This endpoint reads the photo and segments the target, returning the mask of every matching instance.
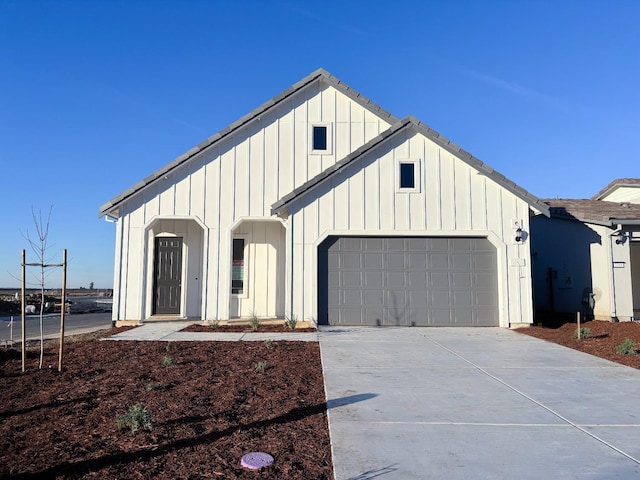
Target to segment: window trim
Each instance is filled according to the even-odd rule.
[[[396,193],[419,193],[421,190],[421,160],[413,158],[409,158],[405,159],[396,159],[395,177]],[[400,183],[401,181],[401,166],[404,164],[414,164],[414,187],[401,187]]]
[[[312,122],[309,127],[309,153],[312,154],[321,155],[332,154],[333,136],[333,124],[330,122]],[[318,149],[314,149],[314,127],[326,127],[326,149],[322,150]]]

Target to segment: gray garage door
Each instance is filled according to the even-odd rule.
[[[340,325],[471,326],[498,326],[497,256],[495,248],[486,238],[460,238],[404,237],[400,238],[362,237],[330,237],[319,246],[318,278],[319,322],[323,324]]]

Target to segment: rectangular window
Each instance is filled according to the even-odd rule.
[[[416,193],[420,192],[421,174],[420,175],[421,159],[400,159],[396,161],[396,191],[399,193]]]
[[[314,154],[327,155],[332,153],[332,123],[315,123],[309,125],[308,136],[309,134],[309,150],[310,154]]]
[[[231,294],[244,294],[244,271],[245,263],[244,254],[245,240],[242,238],[233,238],[232,259],[232,283]]]
[[[401,189],[415,189],[415,163],[407,163],[401,162],[400,165],[400,185],[399,185]]]
[[[313,150],[327,150],[327,126],[313,126]]]

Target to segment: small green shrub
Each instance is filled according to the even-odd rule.
[[[273,348],[273,343],[271,339],[266,339],[264,342],[264,346],[268,349],[269,349]]]
[[[259,373],[264,373],[267,368],[268,365],[266,361],[260,361],[256,363],[254,367],[254,370]]]
[[[117,417],[117,426],[118,430],[125,428],[129,428],[131,436],[135,434],[141,429],[148,430],[152,430],[152,422],[151,420],[152,416],[141,402],[128,409],[127,413],[126,413]]]
[[[260,321],[257,316],[256,316],[253,312],[249,322],[252,330],[257,332],[260,326]]]
[[[574,332],[573,337],[575,339],[581,338],[582,339],[590,338],[591,336],[591,330],[588,328],[584,327],[580,327],[579,331],[577,328]]]
[[[294,330],[296,327],[298,321],[296,316],[294,315],[290,317],[286,317],[285,322],[286,323],[284,323],[287,328]]]
[[[169,366],[174,364],[175,362],[173,357],[166,355],[165,355],[162,362],[164,366]]]
[[[635,342],[631,338],[626,338],[621,344],[617,346],[616,351],[619,354],[629,355],[633,355],[637,354]]]
[[[219,327],[219,320],[215,319],[211,319],[213,320],[207,320],[207,324],[210,328],[215,330],[216,329]]]
[[[168,352],[172,352],[174,348],[174,346],[172,342],[170,341],[166,343],[165,350]]]

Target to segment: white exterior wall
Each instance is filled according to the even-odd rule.
[[[199,242],[188,245],[188,279],[184,300],[189,307],[182,314],[206,319],[228,318],[230,313],[231,242],[233,228],[244,219],[253,220],[270,217],[270,208],[274,202],[376,136],[390,125],[334,88],[318,82],[305,88],[227,138],[206,149],[180,167],[119,206],[119,213],[115,270],[113,319],[118,320],[143,320],[150,315],[153,263],[151,229],[152,224],[163,219],[182,220],[199,228]],[[334,146],[329,154],[311,154],[310,124],[321,123],[329,127]],[[247,316],[249,307],[257,312],[267,300],[251,298],[243,302],[239,312]],[[252,260],[268,264],[274,253],[269,249],[254,248]],[[191,304],[199,298],[199,313],[195,313]],[[197,284],[190,269],[198,271]],[[256,288],[254,295],[268,295]],[[286,292],[280,295],[288,299]]]
[[[550,311],[550,304],[546,270],[551,267],[557,274],[553,284],[554,311],[558,313],[570,313],[583,312],[582,300],[585,293],[590,292],[594,293],[595,305],[593,313],[595,319],[610,320],[616,317],[623,322],[633,318],[633,303],[632,260],[628,241],[622,244],[617,244],[612,236],[614,229],[604,226],[566,220],[535,217],[532,221],[532,251],[534,255],[534,292],[537,308],[543,311]]]
[[[602,200],[612,202],[625,202],[637,204],[640,203],[640,185],[633,187],[618,187],[606,196],[602,198]]]
[[[504,327],[532,322],[530,255],[528,240],[521,244],[515,242],[513,220],[520,220],[523,231],[529,232],[529,208],[528,204],[420,134],[408,132],[399,135],[355,162],[331,180],[297,200],[290,206],[288,224],[293,243],[290,262],[292,266],[292,296],[286,310],[301,319],[316,321],[317,315],[317,245],[329,235],[434,236],[486,236],[496,246],[498,257],[500,325]],[[397,161],[417,158],[420,162],[420,190],[415,193],[401,193],[396,190]]]

